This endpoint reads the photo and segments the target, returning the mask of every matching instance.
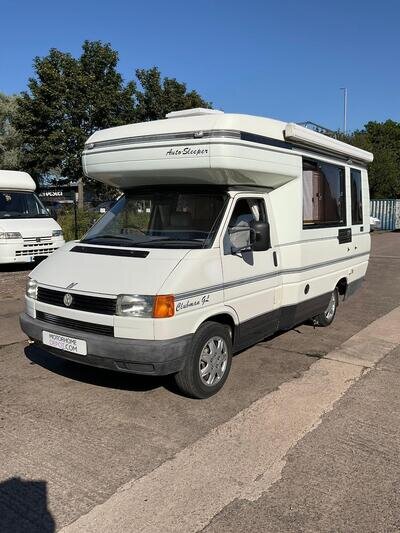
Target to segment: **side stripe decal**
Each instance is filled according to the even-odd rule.
[[[184,132],[155,134],[113,139],[102,141],[96,141],[92,143],[86,143],[84,149],[84,155],[88,155],[95,149],[97,153],[102,153],[108,151],[114,147],[119,147],[118,150],[131,149],[136,145],[139,145],[164,142],[185,141],[196,141],[196,143],[201,143],[209,139],[230,139],[241,140],[253,143],[282,148],[290,150],[294,147],[291,143],[281,140],[261,135],[243,131],[235,130],[203,130],[199,136],[197,132],[188,131]]]
[[[323,262],[303,267],[289,269],[279,270],[265,274],[236,280],[226,283],[205,287],[191,291],[175,294],[175,300],[177,301],[202,295],[205,293],[212,293],[242,285],[256,282],[282,275],[303,272],[332,265],[338,263],[362,257],[369,256],[369,253],[361,253],[352,256]]]

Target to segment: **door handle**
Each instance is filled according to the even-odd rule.
[[[273,251],[273,262],[275,267],[279,266],[278,265],[278,260],[276,251]]]

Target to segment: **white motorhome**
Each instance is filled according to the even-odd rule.
[[[122,190],[125,194],[91,229],[81,241],[70,243],[32,271],[27,287],[26,312],[21,317],[22,328],[28,336],[56,356],[94,366],[147,375],[173,374],[181,391],[198,399],[210,396],[222,387],[230,370],[232,355],[281,329],[288,329],[309,319],[324,327],[333,321],[340,297],[348,297],[359,287],[366,273],[370,251],[368,182],[366,164],[372,160],[372,154],[297,125],[264,118],[199,109],[170,113],[167,119],[101,130],[89,137],[82,156],[86,175]]]
[[[24,172],[4,170],[0,170],[0,264],[33,262],[36,258],[47,256],[64,244],[63,233],[60,226],[51,216],[35,193],[36,185],[30,175]]]

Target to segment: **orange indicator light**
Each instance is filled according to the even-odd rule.
[[[174,316],[175,309],[174,302],[174,295],[159,295],[155,297],[153,311],[153,318],[166,318]]]

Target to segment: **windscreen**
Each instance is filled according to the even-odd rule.
[[[50,217],[49,213],[34,192],[6,191],[0,190],[0,219],[31,218],[41,218]]]
[[[85,236],[82,242],[98,243],[123,246],[129,246],[167,248],[200,248],[209,246],[212,242],[225,206],[227,198],[224,193],[216,192],[196,191],[172,189],[158,191],[128,192],[97,222]]]

